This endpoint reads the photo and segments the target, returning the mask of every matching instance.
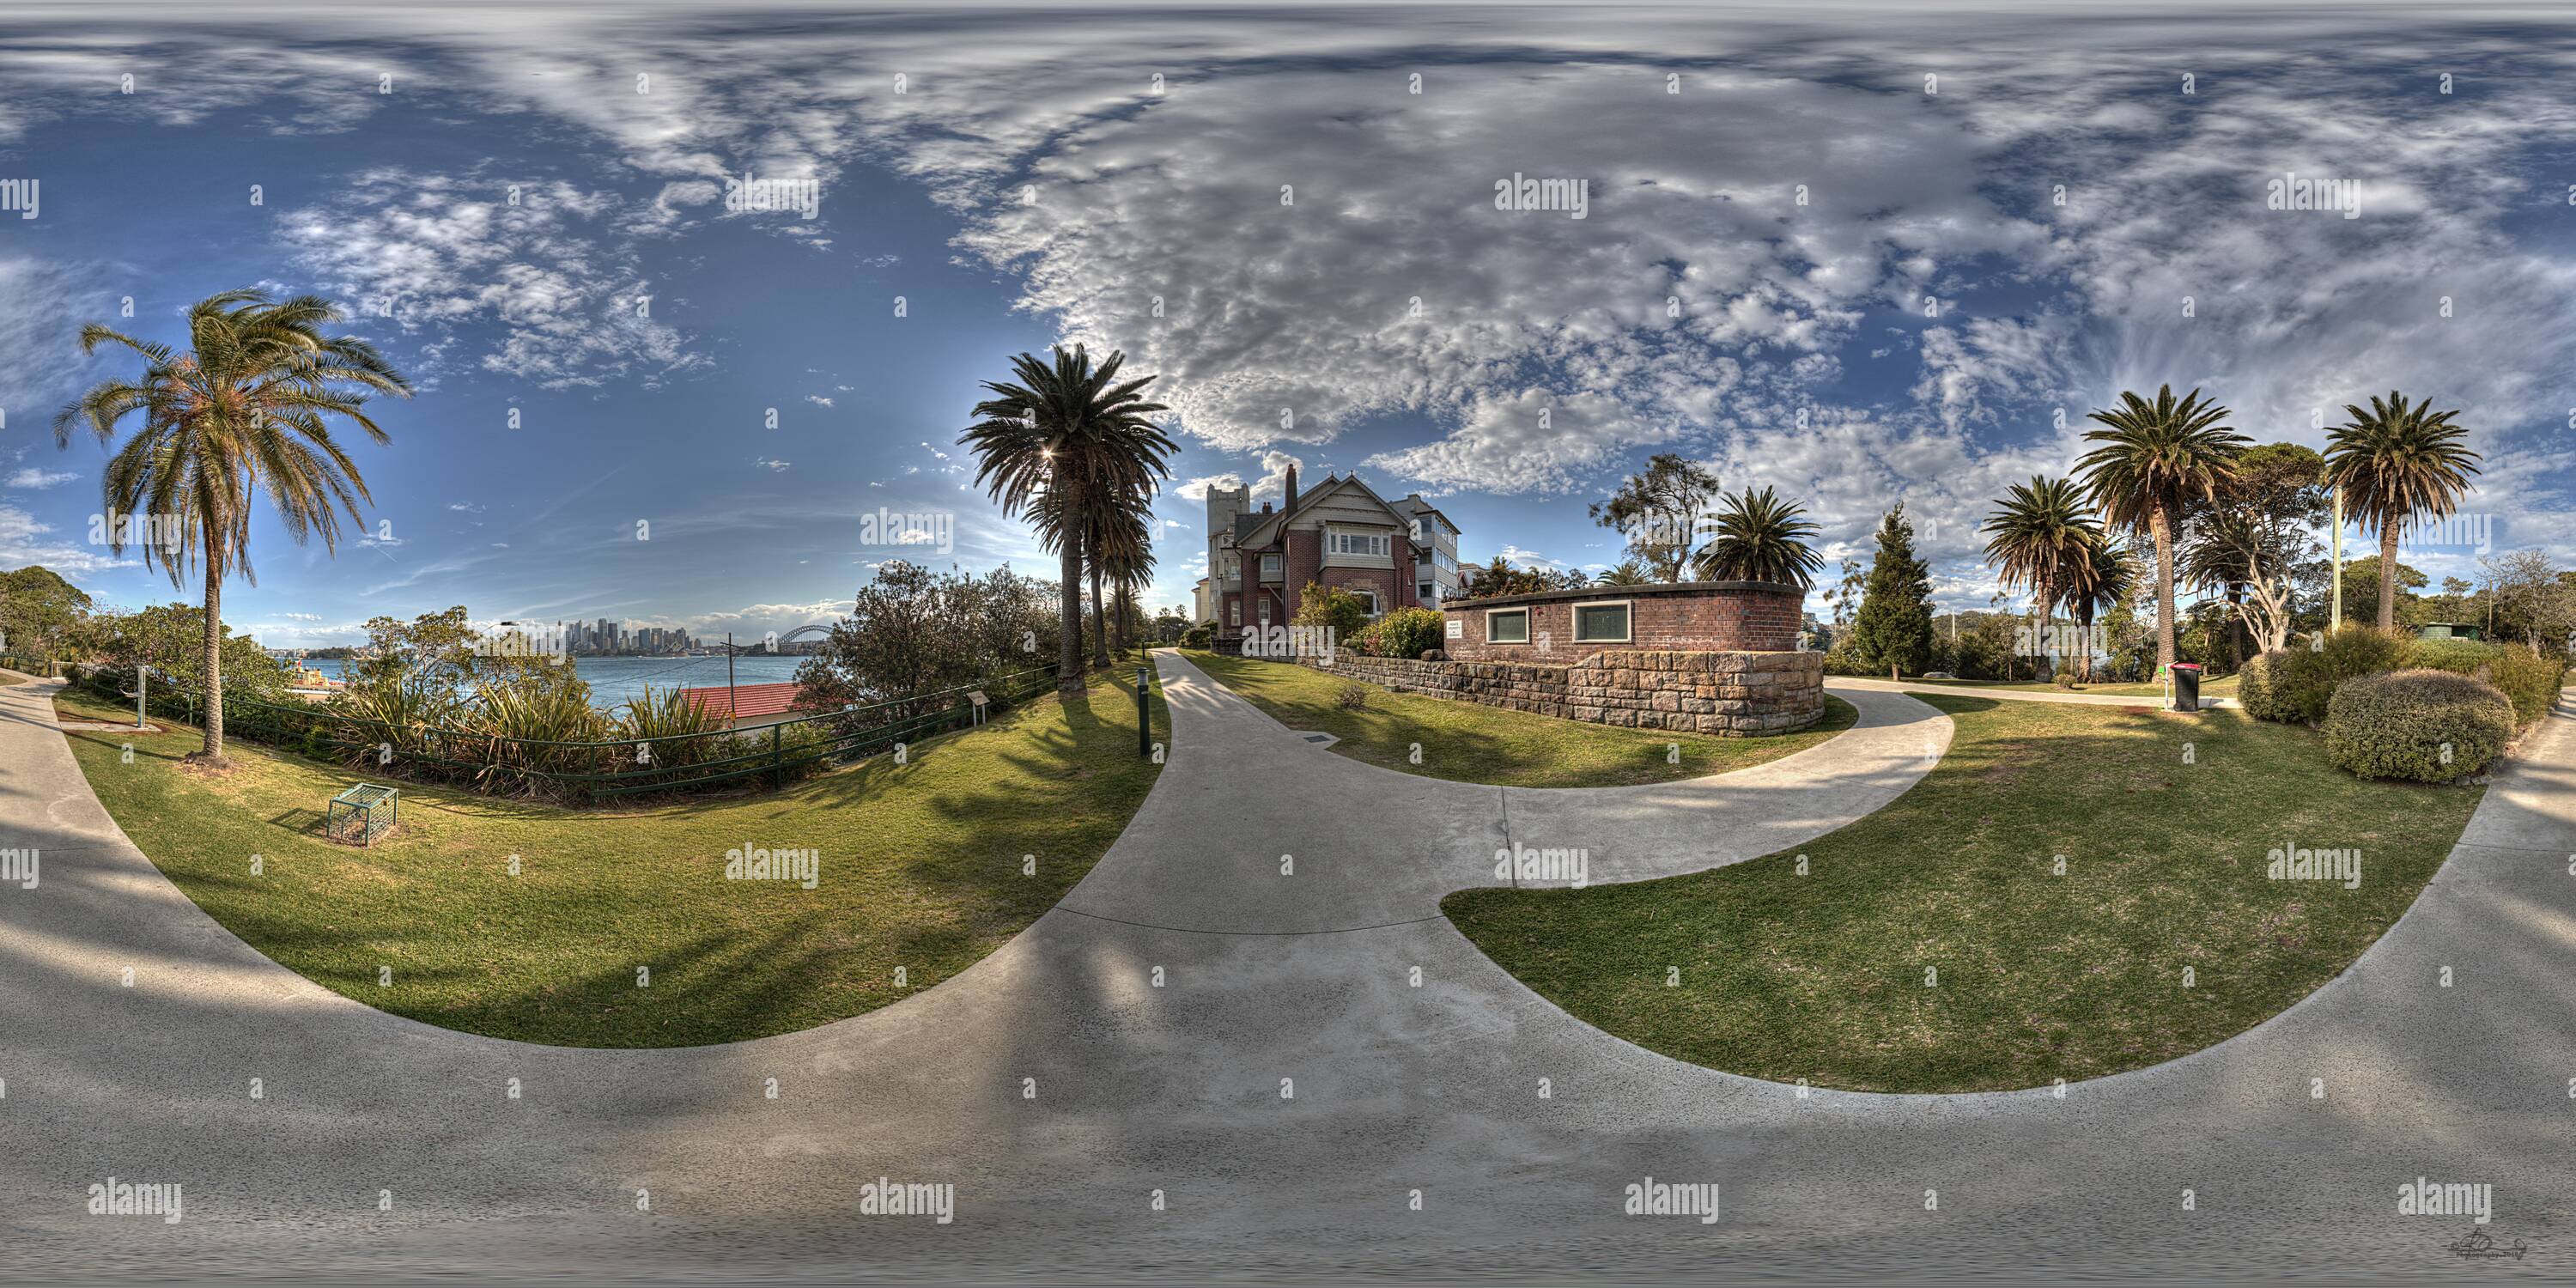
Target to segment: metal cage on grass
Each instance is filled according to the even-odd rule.
[[[326,836],[334,842],[368,846],[395,826],[398,814],[399,789],[391,786],[361,783],[341,793],[329,802],[326,818]]]

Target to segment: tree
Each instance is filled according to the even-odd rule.
[[[2118,610],[2135,594],[2134,560],[2098,531],[2090,535],[2085,556],[2068,566],[2062,599],[2076,613],[2082,661],[2079,678],[2088,683],[2093,679],[2094,627],[2097,615]],[[2105,647],[2102,651],[2107,655],[2115,650]]]
[[[2285,442],[2247,449],[2235,459],[2232,476],[2212,503],[2198,513],[2183,555],[2180,576],[2192,585],[2223,589],[2236,616],[2265,651],[2284,648],[2292,625],[2299,569],[2315,557],[2318,546],[2310,531],[2329,514],[2322,459],[2311,449]]]
[[[1329,632],[1325,647],[1338,648],[1359,634],[1369,621],[1366,604],[1355,594],[1339,586],[1325,586],[1310,582],[1302,590],[1293,624],[1303,627],[1322,628]]]
[[[181,691],[206,689],[202,645],[205,630],[203,610],[194,604],[175,603],[101,617],[98,656],[118,674],[111,679],[130,686],[134,670],[148,667],[155,675],[153,693],[165,682]],[[271,701],[284,700],[290,677],[286,668],[250,637],[236,634],[218,624],[224,682],[238,694]]]
[[[327,552],[336,550],[339,513],[360,524],[358,503],[372,500],[356,465],[333,437],[325,417],[349,420],[381,446],[391,439],[364,411],[366,390],[408,397],[412,386],[365,341],[323,335],[321,328],[343,319],[338,307],[314,295],[274,301],[260,289],[236,289],[206,298],[187,309],[188,351],[134,338],[98,323],[83,326],[78,339],[84,355],[106,344],[122,346],[145,360],[140,379],[103,381],[61,411],[53,424],[58,447],[68,447],[75,427],[86,426],[104,447],[127,415],[140,412],[143,422],[110,461],[101,482],[110,547],[141,543],[177,586],[185,571],[203,563],[203,746],[196,759],[223,766],[221,585],[235,571],[256,585],[248,547],[253,498],[262,490],[298,545],[318,534]]]
[[[2392,391],[2385,401],[2373,395],[2368,412],[2356,405],[2346,405],[2349,422],[2330,431],[2325,459],[2328,482],[2344,496],[2348,512],[2365,527],[2377,529],[2381,544],[2377,624],[2383,631],[2394,627],[2396,600],[2394,585],[2399,537],[2404,526],[2421,516],[2439,519],[2450,515],[2478,469],[2479,454],[2466,446],[2466,429],[2453,422],[2459,410],[2431,413],[2429,397],[2410,407],[2401,392]]]
[[[2342,574],[2343,597],[2348,620],[2366,617],[2398,624],[2413,616],[2412,611],[2380,612],[2382,588],[2394,584],[2398,610],[2410,610],[2416,598],[2414,592],[2430,584],[2428,576],[2412,566],[2399,563],[2383,576],[2381,557],[2372,554],[2347,563]]]
[[[1489,598],[1536,593],[1559,588],[1548,574],[1542,570],[1513,568],[1505,557],[1498,555],[1487,565],[1476,567],[1471,595],[1476,598]]]
[[[834,622],[825,638],[796,672],[801,697],[816,707],[870,705],[963,686],[1029,667],[1053,647],[1040,650],[1040,640],[1060,627],[1048,584],[1020,576],[1005,565],[981,576],[955,571],[939,574],[900,559],[880,564],[872,581],[855,592],[851,614]]]
[[[2202,399],[2198,389],[2178,401],[2166,384],[2152,404],[2133,392],[2123,392],[2118,409],[2092,411],[2088,416],[2107,428],[2086,433],[2086,441],[2102,444],[2076,462],[2098,507],[2113,528],[2148,534],[2154,544],[2158,667],[2168,666],[2175,660],[2174,605],[2174,523],[2190,502],[2214,500],[2218,487],[2232,477],[2234,457],[2251,441],[2223,423],[2230,410]]]
[[[0,652],[52,657],[52,647],[70,636],[76,626],[94,607],[90,596],[40,564],[0,573]]]
[[[1981,528],[1990,535],[1985,556],[1997,564],[2002,585],[2028,591],[2039,626],[2045,628],[2076,577],[2090,574],[2094,549],[2104,538],[2072,480],[2034,475],[2028,484],[2015,485]],[[2034,639],[2034,658],[2040,646]]]
[[[1598,584],[1607,587],[1620,587],[1649,584],[1654,580],[1636,557],[1631,557],[1602,573],[1598,579]]]
[[[1086,690],[1080,643],[1083,517],[1089,506],[1129,497],[1149,497],[1169,471],[1166,461],[1178,446],[1147,418],[1169,408],[1142,400],[1140,392],[1154,376],[1118,383],[1124,353],[1114,352],[1095,369],[1082,345],[1054,348],[1052,365],[1024,352],[1012,360],[1016,382],[983,382],[993,397],[978,403],[971,413],[980,419],[961,438],[980,458],[977,479],[1013,518],[1045,506],[1039,527],[1041,542],[1061,559],[1059,665],[1058,692],[1077,696]]]
[[[1928,564],[1916,555],[1913,528],[1901,502],[1885,515],[1877,532],[1877,547],[1850,635],[1854,653],[1864,665],[1888,667],[1891,679],[1901,679],[1902,672],[1926,670],[1933,650],[1931,590]]]
[[[1720,492],[1718,475],[1674,452],[1650,456],[1646,470],[1629,478],[1608,501],[1590,505],[1589,515],[1598,525],[1618,531],[1626,538],[1628,552],[1660,581],[1679,581],[1698,534],[1697,521],[1705,504]]]
[[[1805,542],[1820,531],[1815,523],[1799,517],[1804,509],[1777,497],[1773,488],[1766,486],[1758,496],[1748,487],[1742,495],[1729,499],[1724,510],[1715,516],[1712,540],[1695,555],[1694,574],[1702,580],[1738,580],[1776,583],[1806,588],[1823,561]]]

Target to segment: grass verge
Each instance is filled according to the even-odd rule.
[[[1443,909],[1492,959],[1578,1018],[1665,1055],[1762,1079],[1883,1092],[1958,1092],[2042,1086],[2150,1066],[2214,1044],[2290,1006],[2339,973],[2404,913],[2453,845],[2485,789],[2369,783],[2333,769],[2317,734],[2221,710],[2190,717],[2123,708],[2010,702],[1947,694],[1923,698],[1954,717],[1957,735],[1943,763],[1891,806],[1791,853],[1654,882],[1576,890],[1471,890],[1449,895]],[[2361,850],[2361,884],[2267,879],[2267,852],[2282,845]]]
[[[1290,729],[1328,732],[1339,738],[1331,750],[1380,767],[1453,781],[1540,788],[1630,785],[1699,777],[1749,767],[1815,746],[1854,724],[1858,713],[1849,704],[1828,695],[1825,716],[1807,730],[1772,737],[1730,738],[1606,726],[1362,685],[1370,695],[1365,709],[1344,709],[1336,699],[1350,680],[1295,663],[1225,656],[1187,649],[1186,660]],[[1410,762],[1414,744],[1422,746],[1422,764]]]
[[[800,1030],[882,1007],[967,969],[1047,911],[1114,843],[1160,771],[1137,753],[1133,675],[1093,676],[1089,697],[1067,707],[1050,694],[977,729],[912,746],[902,766],[883,756],[775,792],[615,810],[577,811],[403,784],[399,828],[369,850],[330,844],[318,835],[325,801],[364,775],[233,740],[234,773],[213,778],[178,764],[202,739],[191,727],[154,735],[75,731],[66,736],[98,796],[133,841],[209,914],[269,957],[350,998],[445,1028],[535,1042],[594,1047],[687,1046]],[[726,879],[728,849],[816,849],[818,883]],[[120,713],[76,696],[59,701],[69,715],[115,720]],[[1169,742],[1168,717],[1156,696],[1153,737]]]
[[[2153,683],[2079,685],[2063,690],[2049,681],[2013,681],[2009,682],[1935,679],[1908,677],[1906,683],[1971,689],[2000,689],[2033,692],[2069,692],[2111,696],[2162,697],[2163,686]],[[2229,675],[2205,682],[2199,691],[2203,697],[2234,697],[2238,691],[2238,675]]]

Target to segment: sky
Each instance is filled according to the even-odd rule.
[[[226,619],[275,646],[352,643],[367,618],[467,606],[476,620],[614,620],[744,637],[832,619],[885,559],[1053,575],[1054,559],[977,489],[958,435],[1013,353],[1079,341],[1153,375],[1180,450],[1161,498],[1153,605],[1184,603],[1204,567],[1204,488],[1357,471],[1381,496],[1426,495],[1462,528],[1462,558],[1598,571],[1622,552],[1586,512],[1656,451],[1707,462],[1729,490],[1770,486],[1808,508],[1829,566],[1868,556],[1880,514],[1901,500],[1917,523],[1943,607],[1988,608],[1998,590],[1975,528],[2011,484],[2070,468],[2092,409],[2165,383],[2211,394],[2250,438],[2320,445],[2346,405],[2395,388],[2458,409],[2486,463],[2461,525],[2409,545],[2408,563],[2473,580],[2480,553],[2534,547],[2576,563],[2576,96],[2576,30],[2545,8],[1895,6],[982,9],[320,5],[36,5],[0,14],[0,567],[42,562],[113,605],[198,598],[92,536],[105,451],[85,435],[57,449],[54,412],[136,361],[75,346],[86,321],[173,343],[188,302],[238,285],[327,295],[419,388],[373,409],[392,443],[352,447],[373,502],[335,553],[254,523],[255,582],[226,589]],[[1580,209],[1507,209],[1498,182],[1577,180]],[[2272,186],[2319,179],[2352,209],[2275,209]]]

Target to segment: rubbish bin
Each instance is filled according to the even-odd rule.
[[[2198,712],[2198,694],[2202,668],[2199,664],[2176,663],[2171,667],[2172,689],[2172,701],[2170,709],[2182,712]]]

